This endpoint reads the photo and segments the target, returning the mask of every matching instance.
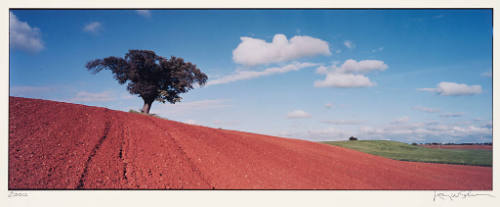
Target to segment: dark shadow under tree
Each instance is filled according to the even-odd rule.
[[[195,65],[189,62],[184,62],[183,58],[178,58],[173,56],[169,59],[156,55],[155,52],[147,50],[129,50],[124,58],[111,56],[102,59],[98,59],[91,61],[86,64],[86,68],[90,71],[95,74],[104,69],[108,69],[114,74],[114,78],[121,84],[128,83],[127,89],[132,95],[137,95],[143,99],[144,103],[143,108],[140,112],[149,113],[152,104],[155,100],[163,103],[168,102],[174,104],[182,99],[179,94],[187,92],[194,88],[194,84],[201,86],[205,84],[207,80],[207,76]]]

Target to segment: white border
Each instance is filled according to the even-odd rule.
[[[407,1],[384,0],[375,2],[364,0],[339,1],[303,0],[281,0],[277,1],[261,0],[254,0],[246,2],[230,0],[205,1],[201,0],[177,0],[165,2],[160,2],[153,0],[134,1],[128,0],[98,0],[80,1],[46,0],[42,1],[30,0],[9,0],[0,2],[2,9],[0,13],[0,28],[2,29],[0,45],[0,55],[2,66],[0,78],[1,85],[0,96],[0,113],[2,117],[0,121],[0,134],[1,140],[0,155],[0,194],[1,206],[169,206],[298,206],[326,206],[331,207],[341,205],[369,206],[491,206],[498,205],[500,197],[499,190],[500,186],[497,160],[500,160],[496,145],[494,145],[493,185],[494,191],[480,191],[474,193],[489,193],[497,198],[481,197],[473,197],[465,200],[459,199],[452,201],[433,200],[434,191],[287,191],[132,191],[28,191],[29,197],[8,197],[7,185],[8,125],[8,62],[9,58],[8,31],[9,8],[494,8],[494,25],[498,25],[500,15],[496,13],[498,3],[493,0],[473,1]],[[495,35],[494,48],[494,71],[496,71],[499,51],[498,52],[500,38]],[[494,141],[500,131],[498,123],[500,113],[494,107]],[[494,84],[494,103],[498,103],[498,91],[500,91],[498,84]],[[495,81],[498,73],[493,72]]]

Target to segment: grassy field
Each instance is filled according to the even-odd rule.
[[[400,142],[379,140],[359,140],[357,141],[327,141],[321,143],[329,144],[352,149],[375,155],[381,156],[397,160],[410,161],[453,164],[474,165],[485,166],[492,166],[492,150],[471,150],[439,149],[432,149],[419,146],[415,146]]]

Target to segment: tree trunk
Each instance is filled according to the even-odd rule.
[[[142,110],[140,111],[143,113],[149,114],[150,109],[153,102],[154,101],[144,100],[144,105]]]

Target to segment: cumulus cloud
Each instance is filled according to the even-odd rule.
[[[326,105],[325,103],[325,108],[329,109],[333,107],[333,104],[329,103],[327,103]]]
[[[440,82],[437,86],[436,88],[420,88],[416,90],[420,91],[433,92],[443,96],[458,96],[469,95],[480,94],[482,91],[482,87],[479,85],[472,85],[460,84],[452,82]]]
[[[149,18],[150,16],[151,18],[151,11],[149,10],[136,10],[136,13],[141,16]]]
[[[116,100],[116,98],[111,92],[107,91],[102,92],[98,93],[94,93],[83,91],[81,91],[77,93],[75,97],[69,100],[69,101],[74,102],[99,102],[112,101]]]
[[[359,61],[348,59],[341,66],[337,66],[336,63],[329,67],[321,66],[317,68],[316,73],[326,75],[325,80],[318,80],[314,82],[314,87],[327,87],[348,88],[370,87],[377,85],[369,79],[365,74],[374,71],[385,71],[388,67],[383,61],[375,60],[365,60]]]
[[[415,110],[429,113],[436,113],[440,111],[439,109],[424,107],[420,106],[416,106],[412,108]]]
[[[40,29],[35,27],[31,27],[27,22],[23,22],[18,19],[11,11],[10,14],[10,23],[9,21],[10,26],[9,30],[10,34],[10,44],[11,48],[25,51],[30,52],[38,52],[44,49],[44,45],[41,39],[41,34]]]
[[[351,49],[355,48],[355,44],[351,41],[350,40],[346,40],[345,42],[344,40],[344,46],[350,49]]]
[[[296,59],[309,56],[322,55],[329,55],[331,54],[328,43],[320,39],[307,36],[295,36],[288,40],[286,36],[282,34],[276,34],[270,43],[264,40],[248,37],[241,37],[241,42],[233,52],[233,61],[239,64],[250,66],[265,64],[282,62]]]
[[[363,60],[358,62],[358,61],[351,59],[347,59],[337,71],[339,72],[346,73],[367,73],[373,71],[383,71],[387,69],[388,67],[383,61],[375,60]]]
[[[249,70],[237,71],[236,73],[218,78],[218,79],[208,81],[206,86],[224,84],[242,80],[254,79],[259,77],[285,73],[292,71],[297,71],[301,69],[311,67],[319,65],[315,63],[293,63],[282,67],[274,67],[268,68],[262,71],[253,71]]]
[[[310,118],[311,116],[310,114],[302,110],[296,110],[292,111],[287,114],[287,118],[292,119],[293,119]]]
[[[102,28],[102,24],[99,22],[92,22],[87,24],[83,27],[83,31],[94,34],[98,33],[101,29]]]
[[[334,73],[333,73],[328,73],[326,76],[325,80],[318,80],[314,82],[314,86],[317,87],[327,87],[348,88],[370,87],[376,85],[375,83],[371,82],[369,78],[363,75],[357,74]]]

